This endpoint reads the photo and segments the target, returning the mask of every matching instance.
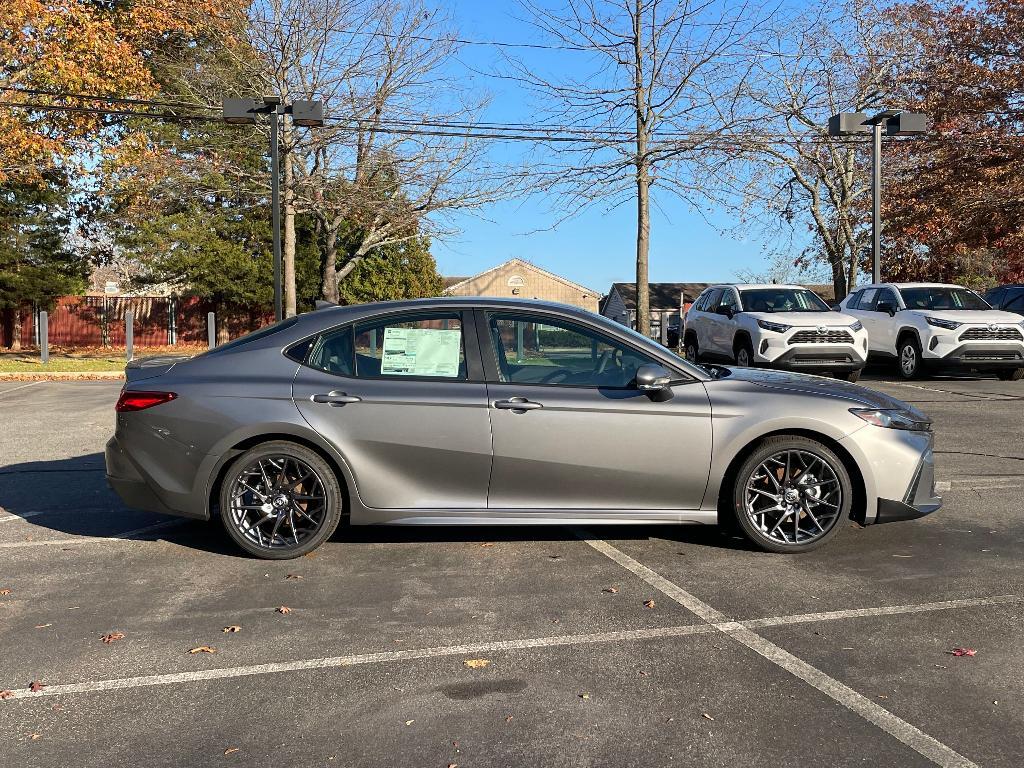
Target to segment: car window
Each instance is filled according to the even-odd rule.
[[[998,309],[1002,303],[1004,298],[1008,292],[1006,288],[999,287],[989,290],[984,297],[987,302],[993,307]]]
[[[739,312],[740,310],[739,304],[736,298],[734,290],[725,289],[722,294],[719,304],[719,307],[729,307],[735,312]]]
[[[298,322],[298,318],[294,316],[261,328],[197,355],[197,357],[202,357],[218,355],[235,350],[239,347],[262,339],[288,329]]]
[[[637,368],[655,360],[591,328],[543,315],[493,313],[488,315],[488,326],[493,345],[499,377],[501,382],[585,387],[626,388],[633,384]]]
[[[455,312],[435,312],[400,316],[360,323],[353,327],[354,375],[362,378],[395,377],[420,377],[466,379],[465,348],[461,315]]]
[[[891,289],[886,288],[878,291],[878,294],[874,306],[874,311],[879,311],[878,306],[884,303],[888,303],[893,309],[897,309],[899,307],[898,300],[895,294]]]
[[[322,334],[314,341],[305,363],[314,368],[335,374],[350,376],[354,374],[354,364],[351,325]]]
[[[867,288],[862,291],[857,309],[864,311],[870,311],[874,310],[876,299],[878,292],[878,288]]]
[[[1003,309],[1014,312],[1024,313],[1024,291],[1019,291],[1015,295],[1010,297],[1003,308]]]
[[[716,288],[709,290],[699,311],[712,312],[717,305],[722,292],[721,289]]]
[[[792,288],[781,287],[775,288],[746,289],[741,291],[743,306],[747,311],[760,312],[827,312],[831,309],[815,294],[811,291],[803,288]]]
[[[856,291],[850,295],[846,303],[846,309],[858,309],[858,303],[860,299],[862,291]]]

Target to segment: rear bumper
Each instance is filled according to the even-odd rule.
[[[930,514],[938,510],[942,504],[942,500],[935,492],[934,467],[932,450],[929,448],[922,458],[912,481],[904,496],[900,499],[878,498],[875,523],[883,523],[916,519]]]
[[[106,479],[108,484],[118,495],[126,506],[135,509],[169,515],[197,519],[208,519],[204,509],[200,512],[184,511],[172,508],[165,504],[122,448],[115,436],[108,441],[105,448]]]

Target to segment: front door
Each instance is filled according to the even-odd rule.
[[[674,398],[658,403],[633,387],[636,368],[656,360],[595,328],[541,313],[523,312],[487,312],[485,323],[484,369],[487,374],[494,458],[487,506],[492,509],[692,510],[699,507],[708,481],[711,444],[711,407],[703,383],[693,380],[673,386]]]
[[[356,490],[365,506],[382,509],[484,509],[492,456],[486,386],[481,380],[475,333],[468,354],[462,312],[431,311],[387,316],[327,331],[315,340],[293,383],[293,398],[304,419],[345,457],[355,476]]]

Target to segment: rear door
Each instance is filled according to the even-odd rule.
[[[721,289],[714,288],[709,290],[700,306],[695,319],[695,327],[699,347],[702,353],[721,354],[714,345],[715,324],[718,318],[714,313],[721,295]]]
[[[860,293],[856,307],[848,306],[846,312],[861,321],[867,331],[869,340],[869,352],[890,352],[880,340],[888,334],[883,322],[891,319],[887,313],[880,315],[874,310],[879,293],[879,288],[870,287],[863,289]]]
[[[740,305],[735,289],[726,286],[722,291],[716,307],[712,333],[712,341],[718,354],[727,355],[731,358],[733,354],[733,344],[738,322],[734,315],[740,311]],[[731,318],[724,312],[726,308],[732,309],[733,317]]]
[[[380,316],[330,330],[315,339],[293,383],[293,398],[304,419],[345,457],[354,475],[360,499],[368,507],[384,509],[484,509],[491,464],[491,441],[486,392],[471,311],[419,311]]]
[[[494,311],[481,314],[484,354],[493,441],[493,463],[488,503],[490,509],[562,510],[566,509],[663,510],[699,508],[707,483],[711,453],[711,411],[703,383],[693,380],[673,386],[673,398],[659,404],[633,386],[637,367],[656,361],[643,352],[591,326],[548,313]]]

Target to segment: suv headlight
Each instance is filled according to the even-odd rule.
[[[873,425],[886,428],[916,431],[931,431],[931,422],[927,420],[921,420],[918,415],[903,409],[864,409],[854,408],[849,411],[859,418]]]
[[[954,330],[963,324],[959,322],[946,320],[928,316],[925,316],[925,320],[929,325],[948,330]]]
[[[784,333],[792,327],[787,325],[764,320],[758,320],[757,323],[760,328],[777,333]]]
[[[854,332],[859,331],[863,328],[863,324],[858,320],[848,327]]]

